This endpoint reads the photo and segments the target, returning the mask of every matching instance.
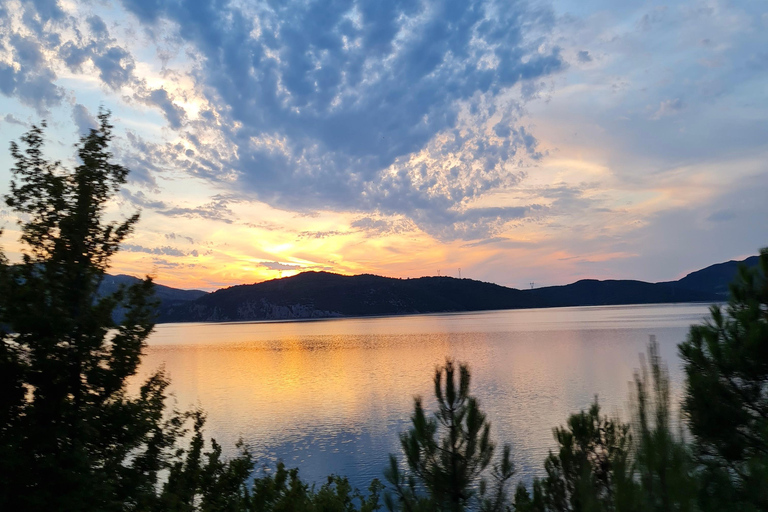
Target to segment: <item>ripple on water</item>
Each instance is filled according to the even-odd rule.
[[[229,456],[235,453],[235,442],[242,438],[253,451],[262,470],[269,470],[280,459],[290,466],[300,466],[303,477],[318,483],[331,473],[347,475],[355,486],[365,489],[373,478],[381,478],[390,453],[399,453],[398,433],[408,428],[414,396],[422,395],[428,408],[432,406],[434,368],[448,357],[469,363],[473,379],[472,389],[491,421],[493,436],[500,443],[510,443],[519,478],[527,482],[543,472],[543,460],[553,446],[552,427],[564,424],[569,414],[588,407],[597,393],[605,413],[626,415],[628,383],[651,334],[657,335],[663,357],[669,363],[674,397],[678,395],[682,376],[675,346],[686,337],[687,327],[707,315],[707,305],[680,304],[508,311],[308,322],[204,324],[168,324],[158,326],[150,341],[141,371],[143,377],[163,364],[172,379],[171,389],[180,407],[200,405],[208,414],[207,434],[220,442]]]

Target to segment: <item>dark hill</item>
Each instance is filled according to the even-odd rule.
[[[180,304],[193,301],[207,294],[208,293],[200,290],[190,290],[178,289],[154,283],[154,293],[155,299],[159,300],[159,312]],[[113,293],[121,286],[129,286],[141,282],[138,278],[122,274],[118,275],[112,275],[106,274],[99,287],[98,294],[102,296]],[[123,306],[117,306],[113,313],[113,319],[118,322],[122,321],[125,314],[125,310]]]
[[[729,285],[737,274],[739,265],[745,265],[749,267],[757,266],[759,260],[759,256],[753,256],[741,261],[732,260],[727,262],[712,265],[701,270],[690,273],[678,281],[672,282],[680,286],[691,290],[713,292],[719,295],[722,300],[727,300],[729,292]]]
[[[718,302],[726,299],[727,284],[735,277],[739,262],[726,262],[692,273],[679,281],[656,283],[627,280],[583,280],[567,285],[525,290],[520,290],[474,280],[445,277],[426,277],[415,279],[397,279],[371,275],[346,276],[324,272],[307,272],[288,278],[273,280],[255,284],[234,286],[201,296],[195,300],[164,301],[160,311],[159,322],[272,320],[407,314],[525,308],[683,302]],[[742,262],[753,266],[757,260],[755,256]]]
[[[652,283],[630,280],[580,280],[573,284],[528,290],[526,292],[544,302],[551,307],[606,305],[686,302],[714,301],[718,300],[717,295],[707,291],[699,290],[690,290],[671,283]]]
[[[196,300],[208,293],[200,290],[192,290],[178,289],[162,285],[155,283],[154,290],[156,298],[160,300],[162,304],[168,305]],[[99,288],[99,294],[102,295],[113,293],[121,285],[129,286],[141,282],[138,278],[131,276],[122,274],[118,275],[106,275],[103,280]]]
[[[397,279],[371,275],[346,276],[325,272],[306,272],[295,276],[249,285],[241,285],[219,290],[193,302],[164,309],[161,314],[161,321],[225,321],[312,318],[350,316],[393,315],[438,312],[448,312],[531,307],[539,307],[546,305],[518,290],[475,280],[444,277],[426,277],[415,279]]]

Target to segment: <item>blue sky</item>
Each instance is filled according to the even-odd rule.
[[[142,222],[115,262],[115,272],[154,273],[162,284],[204,288],[258,281],[305,270],[368,272],[400,277],[457,274],[507,285],[560,284],[584,277],[667,280],[712,263],[753,254],[768,243],[768,97],[768,4],[762,1],[605,2],[449,1],[392,1],[253,2],[136,0],[118,2],[34,0],[5,2],[0,9],[0,137],[14,141],[32,124],[47,119],[50,156],[68,161],[78,134],[87,131],[100,107],[112,110],[116,127],[115,156],[132,170],[129,184],[112,206],[111,216],[142,210]],[[12,255],[17,253],[12,212],[4,211],[5,248]],[[0,186],[7,190],[11,157],[1,154]]]

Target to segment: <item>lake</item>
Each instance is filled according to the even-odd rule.
[[[588,407],[597,395],[604,412],[628,418],[629,385],[651,335],[655,335],[670,373],[673,396],[678,399],[683,377],[675,346],[685,338],[690,324],[700,322],[708,313],[707,304],[674,304],[517,310],[317,321],[158,325],[149,340],[140,376],[164,365],[172,381],[171,389],[181,409],[199,405],[208,413],[207,435],[216,439],[230,455],[241,437],[255,453],[260,467],[273,467],[277,459],[301,468],[300,475],[308,481],[322,482],[329,473],[345,475],[359,488],[367,488],[372,478],[381,478],[390,453],[399,454],[398,433],[408,428],[415,395],[423,396],[427,410],[434,410],[433,371],[449,357],[469,364],[472,375],[472,391],[488,415],[496,444],[510,443],[518,477],[526,482],[543,473],[543,461],[553,447],[552,428],[565,422],[569,414]]]

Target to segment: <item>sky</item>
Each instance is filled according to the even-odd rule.
[[[209,290],[316,270],[350,274],[370,273],[400,278],[440,275],[477,279],[519,288],[570,283],[581,278],[671,280],[713,263],[750,256],[768,244],[768,6],[764,0],[648,1],[403,0],[241,1],[208,0],[11,0],[0,3],[0,141],[6,145],[46,119],[46,153],[72,168],[77,139],[93,127],[100,108],[112,111],[114,159],[131,170],[126,186],[109,206],[109,216],[120,219],[140,210],[141,220],[114,259],[110,273],[152,274],[161,285]],[[20,254],[15,213],[1,210],[2,247],[12,259]],[[0,153],[0,194],[8,191],[13,162],[7,150]]]

